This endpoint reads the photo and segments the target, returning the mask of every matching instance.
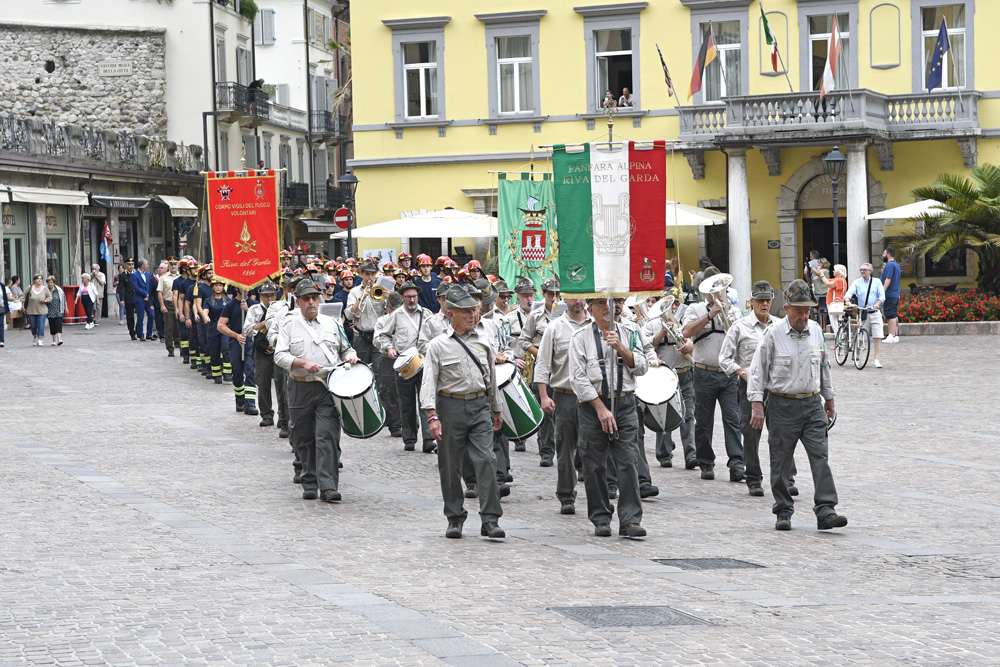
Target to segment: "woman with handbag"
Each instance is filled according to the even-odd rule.
[[[847,288],[846,277],[846,267],[841,264],[834,265],[833,278],[829,279],[824,276],[822,280],[827,289],[826,297],[827,309],[831,322],[832,331],[835,335],[839,327],[840,319],[844,311],[844,296]],[[835,346],[830,348],[835,349]]]
[[[32,345],[43,346],[45,323],[48,313],[48,306],[52,295],[49,289],[43,284],[41,274],[36,274],[33,278],[32,284],[25,293],[26,301],[25,311],[29,319],[33,337]]]
[[[62,345],[62,329],[64,314],[66,307],[66,299],[64,291],[56,283],[54,276],[48,276],[47,281],[47,287],[50,291],[52,295],[48,305],[48,310],[47,317],[50,333],[52,337],[52,346]]]

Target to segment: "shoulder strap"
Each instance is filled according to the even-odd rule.
[[[600,332],[596,322],[592,322],[592,332],[594,337],[599,366],[602,374],[602,381],[600,393],[602,399],[607,399],[610,397],[607,379],[607,371],[604,357]]]
[[[487,370],[478,359],[477,357],[465,343],[461,338],[457,332],[455,332],[454,338],[468,354],[482,374],[484,382],[484,386],[488,389],[490,384],[488,378],[488,374]]]
[[[693,343],[696,343],[710,335],[714,333],[720,332],[716,327],[714,319],[710,317],[709,320],[711,327],[708,331],[703,330],[699,335],[694,338]],[[706,316],[710,309],[710,308],[706,312]]]
[[[332,356],[324,342],[302,314],[300,310],[296,314],[314,342],[323,352],[331,366],[337,365],[338,361]]]
[[[873,282],[874,282],[874,277],[870,277],[869,280],[869,284],[868,289],[866,295],[865,303],[865,307],[869,307],[869,299]]]

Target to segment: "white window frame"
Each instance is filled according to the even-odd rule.
[[[816,77],[813,68],[814,62],[811,56],[813,49],[814,42],[823,42],[827,51],[829,47],[829,41],[832,37],[832,32],[816,33],[807,32],[808,47],[807,56],[807,61],[809,65],[808,80],[811,86]],[[848,59],[845,63],[850,66],[849,58],[855,54],[851,50],[851,44],[855,44],[852,34],[849,29],[848,32],[840,31],[841,51],[841,58],[846,55]],[[839,16],[847,15],[848,30],[851,26],[849,13],[836,11],[835,16],[839,26]],[[845,64],[844,60],[838,58],[838,73]],[[849,71],[847,75],[849,87],[853,87],[850,81],[853,72]],[[807,21],[805,30],[809,31],[809,26]],[[819,15],[810,13],[810,17]]]
[[[798,8],[800,63],[800,91],[813,92],[812,41],[829,40],[830,33],[809,35],[809,17],[837,15],[847,15],[848,31],[841,31],[841,40],[848,39],[848,51],[842,48],[837,70],[847,67],[848,85],[852,90],[858,88],[859,45],[856,38],[859,24],[859,0],[830,0],[826,2],[811,2],[799,1]]]
[[[600,75],[600,61],[602,57],[606,58],[618,56],[628,56],[632,58],[634,50],[634,46],[633,38],[631,29],[627,27],[621,28],[603,28],[594,30],[594,40],[595,48],[594,59],[595,77],[599,77]],[[597,50],[597,44],[596,33],[602,31],[629,31],[629,41],[633,46],[628,50],[610,51],[602,52]],[[595,78],[595,91],[596,95],[595,104],[599,107],[603,105],[603,101],[605,97],[605,93],[608,89],[608,82],[600,82]],[[612,93],[616,100],[620,97],[620,91],[612,90]],[[633,89],[635,86],[635,77],[633,77]],[[635,99],[635,95],[633,91],[633,100]]]
[[[649,2],[629,2],[624,4],[591,5],[574,7],[574,11],[584,17],[584,35],[586,54],[587,97],[586,106],[587,114],[596,115],[601,114],[606,86],[598,86],[597,77],[596,32],[600,30],[630,30],[631,35],[632,85],[633,108],[625,113],[640,112],[641,108],[640,41],[640,14]],[[615,96],[620,96],[621,91],[612,91]]]
[[[488,119],[502,119],[512,122],[527,122],[540,119],[541,115],[540,61],[539,54],[539,21],[548,11],[538,10],[506,12],[489,14],[477,14],[476,18],[485,24],[485,43],[487,55],[487,84],[489,108]],[[500,112],[500,80],[498,58],[498,39],[506,37],[519,37],[528,36],[530,40],[532,75],[533,110],[517,112]]]
[[[428,101],[426,94],[426,77],[429,70],[434,70],[440,82],[436,52],[436,43],[432,41],[422,41],[418,42],[405,42],[404,46],[411,44],[431,43],[435,46],[429,50],[434,54],[434,62],[407,64],[404,56],[403,71],[403,90],[404,102],[409,100],[409,81],[408,72],[419,71],[419,80],[420,108],[422,113],[418,115],[410,115],[407,103],[405,110],[405,120],[422,120],[435,119],[439,117],[439,113],[426,113]],[[439,101],[441,96],[440,83],[438,83],[438,95]]]
[[[704,79],[701,93],[706,104],[724,104],[724,98],[735,95],[735,97],[744,93],[739,90],[730,93],[728,86],[728,79],[722,74],[726,69],[726,60],[734,55],[740,59],[740,69],[742,73],[742,41],[736,44],[721,45],[715,39],[715,32],[713,28],[713,39],[717,53],[717,61],[719,61],[720,73],[719,87],[721,92],[719,99],[707,99],[704,94],[707,88],[707,81],[709,77],[709,71],[707,67],[704,73]],[[742,23],[734,19],[724,21],[717,21],[700,23],[698,35],[702,34],[705,27],[718,23],[729,22],[739,23],[742,30]],[[745,79],[741,78],[741,84]],[[697,47],[700,49],[700,42]]]
[[[406,19],[383,19],[383,24],[392,30],[395,124],[406,124],[437,123],[444,126],[446,115],[446,96],[444,47],[444,27],[451,20],[449,16]],[[435,61],[437,69],[438,103],[437,115],[429,116],[409,116],[406,94],[406,72],[404,68],[403,44],[432,41],[435,43]]]
[[[534,113],[534,102],[529,109],[522,108],[520,97],[520,83],[522,72],[520,65],[527,64],[532,66],[532,79],[534,79],[534,60],[532,56],[508,58],[501,58],[498,54],[496,69],[498,101],[499,105],[498,112],[500,116],[514,116]],[[512,65],[515,79],[513,89],[514,94],[513,111],[503,111],[503,99],[501,83],[501,68],[505,65]],[[495,46],[499,55],[499,40],[504,39],[511,39],[523,37],[529,39],[529,50],[530,52],[531,35],[515,35],[508,37],[496,37]]]
[[[918,38],[918,46],[921,56],[917,64],[920,68],[921,92],[927,92],[927,53],[926,38],[936,38],[939,32],[940,24],[932,30],[923,30],[923,10],[941,8],[951,6],[961,6],[965,8],[965,26],[958,28],[948,27],[947,32],[951,48],[944,54],[942,66],[947,79],[943,79],[942,86],[935,88],[935,92],[955,91],[968,89],[969,71],[968,61],[969,55],[969,35],[967,29],[969,22],[969,9],[964,2],[942,2],[938,1],[933,4],[923,5],[916,9]],[[954,49],[953,36],[961,35],[963,39],[963,60],[965,64],[963,73],[965,81],[960,85],[943,85],[945,80],[952,78],[955,74],[951,61],[951,49]]]
[[[693,36],[691,45],[692,51],[692,64],[696,62],[701,45],[702,26],[711,23],[739,22],[740,45],[727,46],[724,50],[732,48],[742,49],[749,42],[749,25],[750,13],[748,7],[736,5],[749,5],[749,0],[739,3],[728,3],[729,6],[709,9],[704,5],[687,0],[681,0],[682,4],[690,5],[691,17],[690,29]],[[749,52],[741,54],[740,71],[740,82],[741,88],[737,93],[730,92],[724,81],[721,89],[725,90],[723,97],[735,95],[748,95],[750,85]],[[705,97],[706,86],[703,80],[702,90],[694,94],[692,101],[694,105],[707,104],[720,104],[722,100],[707,101]],[[716,43],[716,48],[722,58],[720,46]],[[687,78],[682,85],[686,91]],[[759,21],[759,10],[755,10]]]

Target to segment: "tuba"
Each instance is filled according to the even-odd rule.
[[[681,326],[674,315],[672,306],[675,300],[674,295],[668,295],[657,302],[649,309],[648,318],[652,320],[658,317],[662,320],[664,326],[667,332],[667,336],[673,344],[679,347],[684,344],[685,340]],[[684,355],[685,360],[693,363],[693,359],[689,354]]]
[[[711,294],[721,309],[719,316],[722,322],[724,330],[727,331],[742,315],[733,307],[729,300],[727,291],[734,278],[728,273],[720,273],[703,280],[698,287],[700,292],[707,295]]]

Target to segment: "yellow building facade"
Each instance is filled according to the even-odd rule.
[[[616,109],[613,132],[619,140],[668,140],[667,199],[725,212],[728,224],[712,227],[668,227],[667,257],[679,255],[685,268],[695,268],[701,254],[732,274],[741,295],[760,278],[783,286],[800,274],[809,250],[845,264],[852,279],[863,261],[880,265],[882,248],[895,236],[913,229],[901,220],[865,219],[869,214],[912,202],[911,189],[928,184],[940,173],[966,173],[977,164],[1000,161],[1000,73],[988,65],[993,47],[984,28],[1000,21],[1000,4],[983,0],[768,0],[763,6],[780,54],[779,72],[773,72],[758,0],[660,0],[582,5],[564,0],[481,2],[367,0],[352,7],[355,158],[350,164],[358,178],[357,217],[359,226],[398,218],[416,210],[446,208],[495,213],[497,171],[551,171],[548,152],[539,146],[607,139],[607,121],[602,103],[608,90],[617,103],[628,87],[632,104]],[[958,252],[937,264],[921,259],[904,263],[904,283],[932,284],[973,282],[974,257]],[[359,249],[392,247],[435,255],[459,249],[485,260],[485,240],[403,239],[401,243],[361,240]],[[839,181],[839,257],[833,254],[832,185],[822,160],[835,145],[846,156],[846,169]],[[834,88],[821,103],[819,89],[835,19],[841,46]],[[692,69],[705,36],[711,35],[717,56],[703,72],[701,90],[687,98]],[[925,86],[943,20],[950,49],[941,60],[942,83],[929,93]],[[678,95],[669,95],[656,46],[660,47]]]

